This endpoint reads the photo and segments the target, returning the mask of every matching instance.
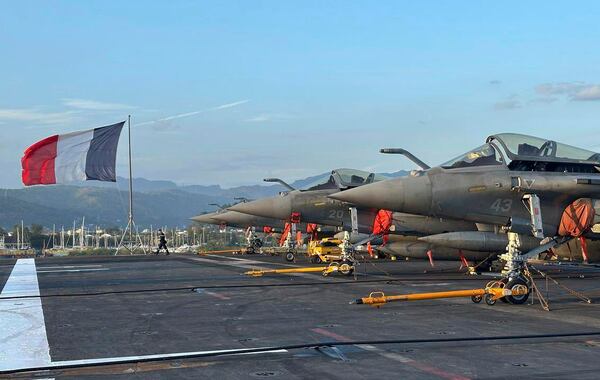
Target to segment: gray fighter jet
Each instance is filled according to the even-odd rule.
[[[352,205],[345,202],[331,200],[328,196],[350,188],[354,188],[384,180],[384,176],[353,169],[337,169],[322,177],[304,189],[295,189],[280,179],[266,179],[270,182],[279,182],[290,189],[277,196],[237,204],[229,208],[234,211],[289,221],[298,221],[336,227],[340,231],[353,232],[348,243],[357,243],[371,239],[373,244],[381,244],[381,237],[372,235],[379,209],[370,207],[355,207],[353,218]],[[393,213],[391,223],[386,232],[395,235],[421,236],[454,231],[476,231],[475,224],[471,222],[452,220],[400,213]],[[396,237],[380,251],[388,255],[427,259],[436,243],[418,241]],[[462,257],[468,260],[480,261],[489,257],[491,251],[486,247],[461,250],[465,247],[436,247],[435,259],[458,260]]]
[[[351,169],[336,169],[325,175],[320,177],[303,189],[295,189],[280,179],[271,178],[264,181],[281,183],[289,189],[276,196],[237,204],[227,209],[253,215],[295,222],[304,222],[337,227],[350,231],[352,227],[352,220],[351,213],[347,204],[327,197],[329,195],[344,190],[383,180],[388,178],[377,174]],[[370,209],[358,211],[355,226],[360,233],[370,233],[377,210]]]
[[[226,210],[216,212],[203,214],[190,218],[192,221],[203,224],[223,225],[229,227],[245,228],[252,227],[260,229],[267,227],[281,232],[285,226],[285,222],[277,219],[273,219]]]
[[[575,236],[599,237],[590,231],[600,207],[600,154],[553,141],[520,134],[505,133],[489,136],[485,144],[436,167],[432,168],[403,149],[382,149],[383,153],[402,153],[422,168],[405,177],[383,181],[330,195],[332,199],[348,202],[358,206],[385,209],[426,216],[459,219],[477,223],[478,231],[460,232],[424,237],[423,241],[453,247],[486,243],[497,248],[505,247],[508,251],[503,257],[507,262],[505,270],[507,286],[529,286],[523,277],[525,259],[562,244]],[[530,238],[543,239],[544,244],[529,250]],[[507,297],[508,302],[523,303],[527,297]]]

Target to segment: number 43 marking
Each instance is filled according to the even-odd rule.
[[[497,212],[506,212],[510,211],[512,204],[512,199],[498,199],[494,201],[490,207],[491,209],[496,211]]]

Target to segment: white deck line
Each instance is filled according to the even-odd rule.
[[[257,347],[255,348],[229,349],[222,350],[202,351],[182,352],[176,353],[156,354],[132,356],[112,357],[103,358],[85,359],[58,361],[48,364],[48,367],[77,366],[77,365],[81,366],[99,364],[117,364],[125,362],[148,361],[162,359],[174,359],[192,356],[198,356],[215,354],[231,356],[244,355],[258,355],[270,353],[285,353],[289,350],[282,349],[278,349],[267,347]],[[246,351],[251,351],[258,349],[265,351],[253,352],[243,352]]]
[[[86,359],[69,360],[50,362],[42,366],[49,369],[55,368],[59,368],[67,366],[84,366],[105,364],[106,365],[140,361],[149,361],[165,359],[173,359],[214,354],[227,356],[250,355],[255,355],[287,353],[287,349],[278,349],[267,347],[258,347],[254,348],[233,349],[204,351],[199,351],[172,353],[114,357]],[[30,370],[36,368],[40,368],[40,366],[32,366],[30,367],[6,368],[0,368],[0,371],[13,370]],[[265,350],[257,352],[243,352],[246,351],[251,351],[256,349]]]
[[[49,270],[41,269],[37,271],[38,275],[40,273],[57,273],[78,272],[84,272],[103,271],[111,269],[109,268],[88,268],[86,269],[61,269]]]
[[[39,290],[35,259],[18,259],[0,295],[0,370],[7,370],[50,365],[51,362],[43,312]],[[2,300],[5,297],[18,297],[20,296],[33,296],[34,298]]]

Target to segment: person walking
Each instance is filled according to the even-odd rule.
[[[159,254],[161,249],[163,249],[166,251],[166,255],[168,255],[170,254],[168,249],[167,247],[167,243],[166,236],[162,230],[163,229],[159,229],[158,231],[159,239],[159,244],[156,252],[154,253],[157,255]]]

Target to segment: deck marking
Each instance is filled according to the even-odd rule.
[[[0,295],[0,370],[7,370],[50,365],[51,361],[43,311],[41,302],[35,260],[31,258],[27,259],[18,259]],[[4,297],[34,297],[32,298],[3,300]]]
[[[101,271],[110,270],[110,268],[89,268],[85,269],[66,269],[38,270],[37,273],[62,273],[81,272],[86,272]]]
[[[88,359],[82,359],[47,362],[42,366],[49,369],[67,366],[84,366],[104,364],[108,365],[124,363],[130,363],[140,361],[148,361],[164,359],[186,359],[191,357],[215,354],[226,356],[257,355],[279,353],[287,353],[289,350],[267,347],[256,347],[252,348],[232,349],[205,351],[182,352],[176,353],[156,354],[132,356],[111,357]],[[15,370],[13,369],[28,370],[38,368],[42,365],[14,368],[0,368],[0,371]],[[264,351],[256,352],[243,352],[246,351],[258,350],[256,349],[264,349]]]
[[[59,269],[57,268],[65,269],[86,268],[103,267],[103,265],[97,264],[90,264],[88,265],[67,265],[63,266],[59,265],[47,265],[37,266],[38,270],[41,269]]]
[[[222,294],[215,292],[208,291],[204,291],[205,294],[209,295],[222,300],[230,300],[231,298]]]
[[[442,378],[450,380],[471,380],[467,377],[447,372],[443,370],[401,355],[396,353],[387,351],[371,345],[365,344],[359,344],[355,346],[366,351],[372,352],[389,359],[402,363],[426,373]],[[312,331],[342,342],[351,342],[352,339],[321,328],[315,328],[310,330]]]

